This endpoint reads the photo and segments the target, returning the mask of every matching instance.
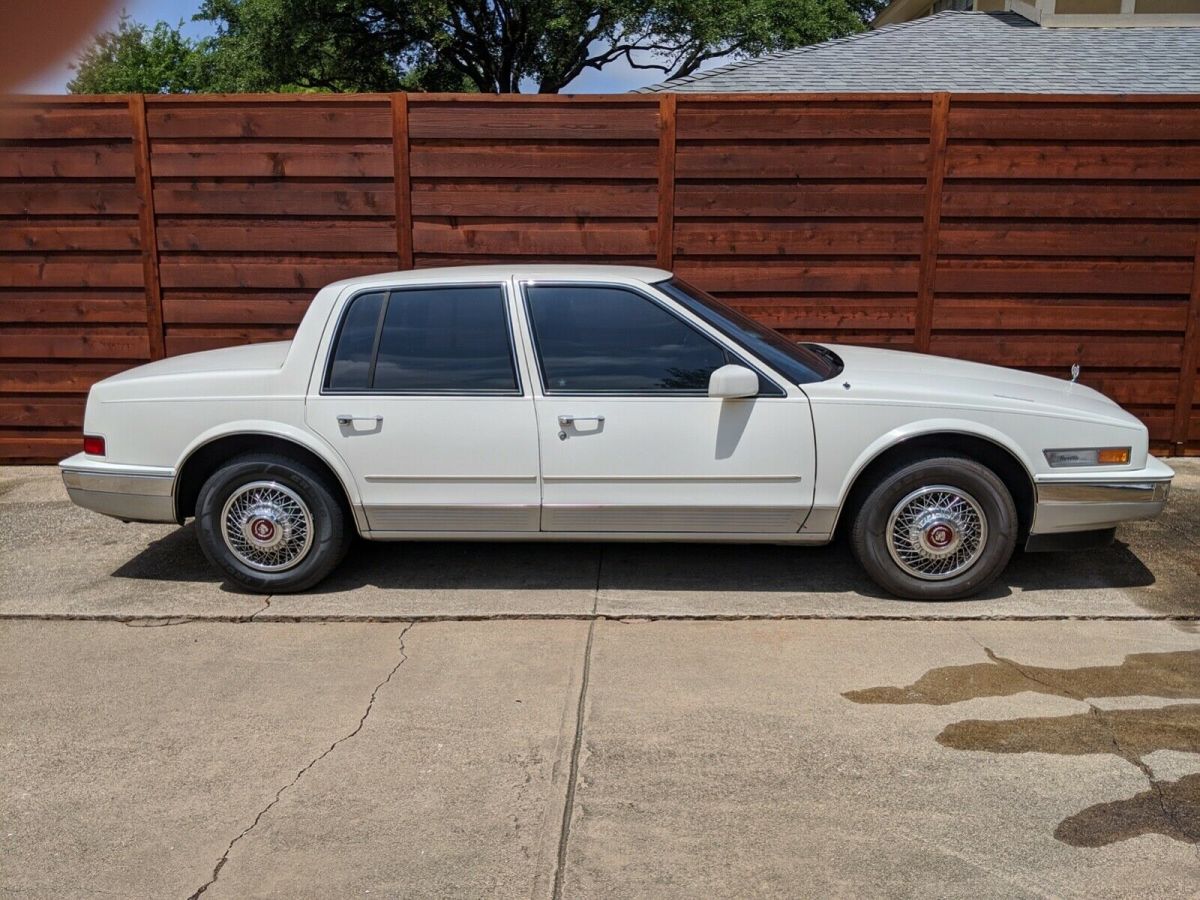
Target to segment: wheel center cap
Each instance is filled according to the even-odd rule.
[[[931,545],[936,548],[943,548],[949,544],[953,539],[953,531],[947,526],[939,524],[929,529],[927,533],[927,539]]]
[[[961,534],[955,523],[944,516],[936,515],[919,522],[915,541],[926,554],[933,557],[941,557],[949,555],[957,550],[961,542]]]
[[[261,506],[250,511],[244,520],[241,529],[243,536],[251,545],[264,550],[270,550],[284,542],[287,538],[290,530],[283,516],[276,510],[270,507]]]

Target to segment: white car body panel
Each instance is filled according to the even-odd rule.
[[[106,438],[104,458],[77,454],[60,464],[75,502],[117,517],[167,521],[183,518],[175,503],[176,482],[195,451],[222,437],[241,434],[271,436],[305,447],[325,463],[343,486],[360,532],[371,538],[473,537],[787,541],[820,543],[829,539],[856,478],[879,454],[914,437],[935,434],[971,435],[1002,448],[1018,462],[1038,492],[1034,534],[1099,529],[1124,519],[1152,516],[1160,510],[1172,472],[1147,454],[1147,430],[1138,420],[1095,391],[1063,380],[933,356],[830,345],[845,365],[840,375],[825,381],[798,386],[652,286],[671,274],[661,270],[610,266],[494,266],[396,272],[338,282],[319,290],[292,341],[184,355],[133,369],[96,384],[89,396],[84,432]],[[778,383],[787,396],[721,400],[702,396],[556,396],[543,391],[521,296],[523,282],[566,281],[627,286],[650,296]],[[522,396],[448,396],[326,395],[321,392],[326,360],[341,312],[352,294],[369,289],[480,282],[505,283]],[[1131,446],[1129,465],[1052,470],[1042,453],[1046,448]],[[337,421],[342,415],[367,417],[346,427]],[[566,428],[558,423],[563,415],[581,418]]]

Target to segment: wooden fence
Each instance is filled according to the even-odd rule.
[[[793,337],[908,348],[1064,375],[1074,361],[1083,364],[1083,378],[1143,417],[1159,452],[1200,453],[1200,262],[1200,98],[965,95],[658,95],[514,97],[401,95],[6,98],[0,106],[0,460],[53,460],[77,450],[85,392],[93,381],[135,364],[171,354],[288,336],[317,287],[336,278],[402,268],[509,260],[629,262],[667,266]]]

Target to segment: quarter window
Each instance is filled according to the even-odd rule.
[[[528,285],[526,296],[546,392],[597,393],[706,393],[711,372],[730,361],[723,347],[642,294],[618,287],[582,285]]]
[[[381,292],[359,294],[353,298],[343,320],[330,368],[326,387],[335,390],[366,390],[370,383],[370,369],[386,294]]]
[[[362,390],[389,393],[514,393],[519,391],[502,287],[498,286],[452,286],[397,290],[386,294],[363,294],[355,298],[347,311],[332,359],[327,387],[333,390]]]

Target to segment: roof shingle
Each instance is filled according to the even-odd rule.
[[[641,92],[970,92],[1115,94],[1128,93],[1200,93],[1200,27],[1165,27],[1043,28],[1015,13],[985,13],[949,11],[859,34],[727,65],[637,90]]]

